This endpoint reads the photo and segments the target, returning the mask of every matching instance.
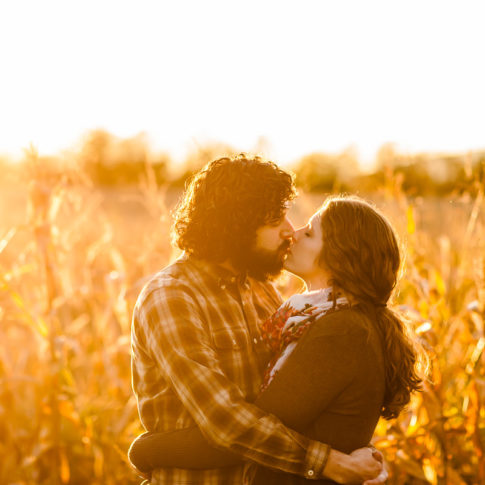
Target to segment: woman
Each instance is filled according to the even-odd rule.
[[[262,324],[262,334],[275,353],[265,375],[261,393],[254,404],[280,418],[284,424],[311,438],[328,444],[336,449],[348,453],[369,443],[380,415],[387,419],[395,418],[410,399],[411,393],[419,389],[421,380],[416,371],[418,355],[413,342],[407,334],[404,323],[387,305],[396,284],[401,260],[396,236],[387,219],[366,202],[355,197],[330,197],[311,218],[307,225],[297,231],[292,249],[285,263],[285,268],[305,280],[309,291],[292,297],[267,321]],[[144,472],[157,467],[209,468],[215,466],[233,465],[240,457],[211,448],[197,428],[164,434],[148,433],[135,440],[130,451],[130,461]],[[304,478],[261,467],[248,463],[247,472],[253,483],[304,483]],[[319,483],[334,483],[323,480]]]

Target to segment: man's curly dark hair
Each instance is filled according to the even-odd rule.
[[[274,162],[266,161],[257,156],[251,157],[243,154],[233,157],[225,157],[210,162],[192,178],[185,192],[184,197],[176,209],[172,236],[175,244],[188,253],[207,260],[218,263],[228,260],[234,263],[238,260],[238,255],[245,253],[255,242],[257,229],[265,225],[279,222],[284,215],[290,201],[296,196],[296,192],[292,175],[282,170]]]

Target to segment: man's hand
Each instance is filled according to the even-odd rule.
[[[380,485],[386,482],[387,474],[383,466],[383,459],[382,454],[373,448],[365,447],[356,450],[349,455],[337,451],[332,449],[330,453],[329,458],[324,470],[324,476],[342,484],[351,484]]]

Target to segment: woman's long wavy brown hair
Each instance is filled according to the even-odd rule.
[[[230,260],[234,262],[255,243],[257,229],[267,224],[280,220],[287,208],[288,202],[296,196],[292,175],[282,170],[275,164],[256,156],[252,157],[241,154],[232,158],[226,157],[210,162],[192,178],[187,188],[183,199],[176,210],[172,236],[175,243],[179,248],[204,259],[215,262]]]
[[[323,244],[318,263],[331,275],[330,283],[350,296],[377,325],[382,338],[384,349],[386,387],[381,415],[387,419],[395,418],[409,401],[412,392],[420,389],[422,380],[417,369],[420,353],[419,347],[410,335],[407,326],[401,317],[387,306],[397,282],[401,261],[398,239],[388,220],[367,202],[357,197],[338,196],[327,198],[321,210],[321,225],[323,233]]]

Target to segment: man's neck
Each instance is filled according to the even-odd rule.
[[[219,264],[219,266],[230,271],[236,275],[240,273],[240,271],[237,271],[234,267],[230,262],[231,261],[227,260]]]

